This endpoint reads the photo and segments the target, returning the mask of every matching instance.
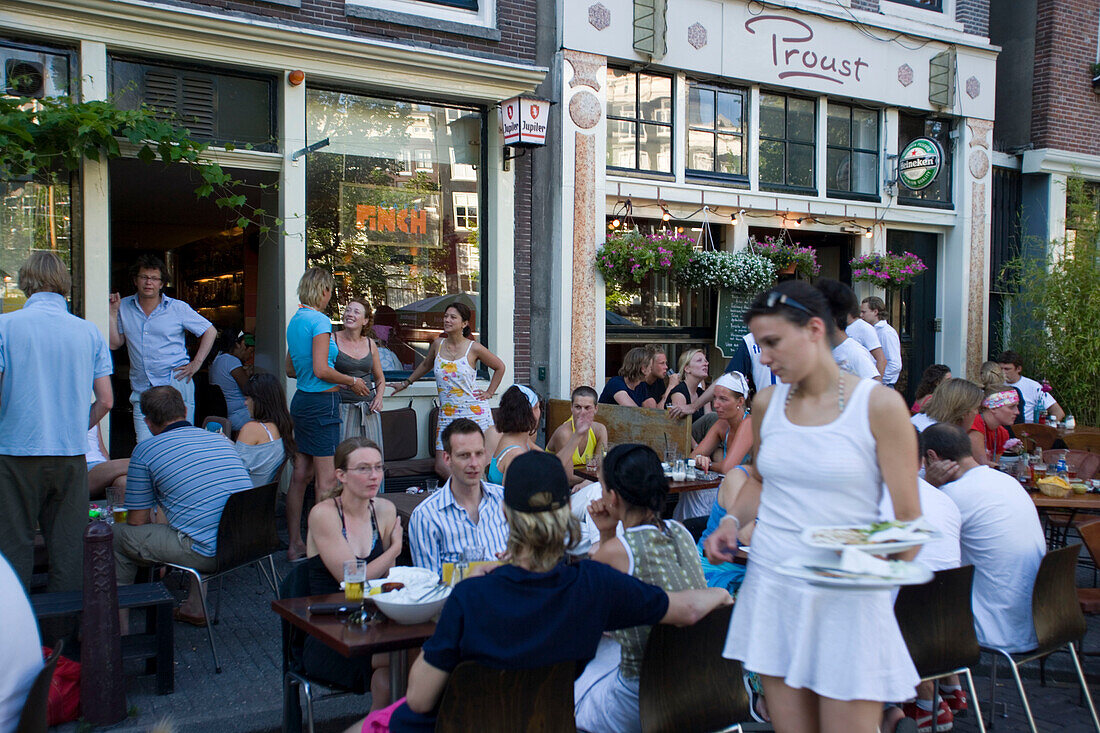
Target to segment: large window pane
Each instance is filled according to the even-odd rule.
[[[788,182],[790,186],[811,187],[815,186],[814,175],[814,147],[810,145],[795,144],[791,143],[788,150]]]
[[[760,134],[765,137],[781,139],[786,137],[786,125],[785,98],[781,96],[768,94],[760,94]]]
[[[742,132],[743,116],[744,98],[743,93],[719,92],[716,125],[717,129],[729,132]]]
[[[851,173],[851,154],[846,150],[839,150],[830,148],[827,152],[826,175],[826,186],[828,190],[850,191]]]
[[[630,71],[608,68],[607,85],[607,115],[617,117],[635,117],[637,97],[635,81],[637,76]]]
[[[376,325],[391,327],[375,331],[403,368],[412,369],[421,359],[442,325],[439,295],[471,304],[474,311],[473,329],[479,330],[483,313],[479,222],[486,216],[480,204],[481,136],[483,116],[475,111],[311,89],[307,91],[307,144],[328,137],[331,144],[309,156],[306,168],[306,233],[309,264],[330,268],[337,281],[328,315],[337,316],[351,297],[366,297],[375,309]]]
[[[715,109],[714,105],[715,91],[695,85],[690,85],[688,91],[688,125],[695,127],[713,127]]]
[[[714,169],[714,134],[709,132],[692,130],[688,134],[687,159],[686,166],[690,169],[709,171]]]
[[[855,152],[853,156],[853,181],[852,190],[857,193],[866,194],[877,194],[878,172],[878,154]]]
[[[806,99],[769,94],[761,95],[760,164],[760,182],[764,188],[779,189],[792,188],[815,189],[814,154],[816,136],[815,111],[815,101]]]
[[[635,123],[621,120],[608,120],[607,127],[608,132],[607,143],[607,165],[614,167],[636,168],[636,158]]]
[[[815,101],[793,98],[788,98],[788,136],[790,140],[801,142],[813,142],[815,134]]]
[[[744,91],[739,89],[717,88],[698,82],[690,81],[688,90],[689,128],[686,134],[687,146],[686,167],[689,173],[709,173],[744,177],[743,148],[743,129]]]
[[[870,110],[854,109],[852,117],[853,140],[852,148],[878,151],[878,122],[879,116],[877,111]]]
[[[672,173],[671,139],[671,127],[651,124],[641,124],[640,129],[638,169]]]
[[[785,184],[785,146],[783,141],[762,140],[760,142],[759,170],[760,182],[778,184]]]
[[[875,110],[860,109],[847,104],[830,102],[828,106],[828,125],[826,186],[830,195],[838,197],[850,197],[850,193],[862,196],[878,196],[878,134],[879,112]]]
[[[851,140],[851,131],[850,108],[844,105],[829,103],[828,108],[827,133],[827,144],[832,146],[849,147]]]
[[[665,173],[672,173],[672,78],[611,68],[608,77],[609,83],[607,113],[608,125],[607,166]],[[707,101],[696,99],[696,114],[703,114],[700,104]]]
[[[717,171],[723,173],[734,175],[740,175],[744,174],[743,162],[742,138],[739,136],[720,134],[717,137]]]
[[[639,103],[641,107],[641,119],[652,121],[668,123],[672,122],[672,78],[645,74],[639,74]]]

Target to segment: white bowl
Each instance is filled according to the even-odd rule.
[[[420,595],[424,592],[421,588],[413,591],[409,588],[376,595],[371,597],[379,609],[389,618],[399,624],[416,624],[428,621],[440,612],[450,594],[450,589],[446,590],[441,597],[435,597],[427,602],[415,603],[411,599]]]
[[[426,588],[428,586],[436,585],[440,579],[437,574],[428,569],[409,566],[395,566],[390,569],[384,582],[402,582],[407,588],[420,587]]]

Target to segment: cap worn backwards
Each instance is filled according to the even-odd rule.
[[[555,455],[539,451],[529,451],[518,456],[510,463],[504,482],[504,502],[511,509],[522,512],[531,513],[556,510],[569,504],[570,496],[569,482],[561,463]]]

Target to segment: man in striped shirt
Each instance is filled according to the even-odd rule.
[[[192,567],[202,572],[214,571],[218,527],[228,496],[233,493],[252,488],[250,476],[232,443],[223,436],[192,426],[186,419],[187,409],[182,396],[173,386],[160,386],[147,389],[141,396],[141,410],[153,436],[138,443],[130,459],[127,477],[126,495],[127,523],[115,525],[114,540],[117,579],[120,584],[132,584],[138,568],[166,562]],[[205,625],[198,588],[192,579],[192,592],[176,614],[177,619],[200,626]],[[163,507],[167,524],[151,523],[151,512],[158,504]]]
[[[463,560],[464,549],[481,548],[483,556],[475,559],[491,560],[505,550],[509,532],[502,508],[503,487],[483,481],[482,477],[487,461],[483,434],[477,424],[468,419],[460,418],[451,422],[441,434],[445,460],[451,471],[451,478],[436,492],[416,507],[411,516],[409,532],[413,564],[441,574],[443,563]]]

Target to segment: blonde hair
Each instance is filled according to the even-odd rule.
[[[991,361],[986,361],[981,365],[980,372],[980,379],[985,398],[1001,392],[1012,390],[1013,388],[1005,383],[1003,371],[999,363]]]
[[[938,422],[959,425],[961,421],[979,411],[983,396],[983,389],[976,384],[961,378],[952,378],[941,383],[932,394],[922,412]],[[963,429],[968,429],[970,425],[963,425]]]
[[[559,509],[533,513],[516,511],[503,504],[503,509],[509,528],[509,535],[503,560],[509,562],[520,560],[533,572],[548,572],[560,562],[565,550],[576,548],[581,536],[580,525],[567,504]]]
[[[66,296],[70,294],[72,282],[68,267],[57,255],[51,252],[39,251],[31,254],[18,270],[18,288],[28,297],[39,292],[51,292]]]
[[[689,349],[682,353],[678,361],[678,371],[681,382],[685,381],[686,375],[686,369],[694,355],[703,351],[703,349],[697,348],[693,349]]]
[[[636,347],[627,352],[618,374],[626,380],[634,381],[643,379],[653,357],[647,347]]]
[[[316,308],[320,308],[324,297],[324,291],[328,290],[331,294],[334,284],[334,278],[328,270],[318,267],[311,267],[305,272],[300,280],[297,290],[299,301],[304,304]]]

